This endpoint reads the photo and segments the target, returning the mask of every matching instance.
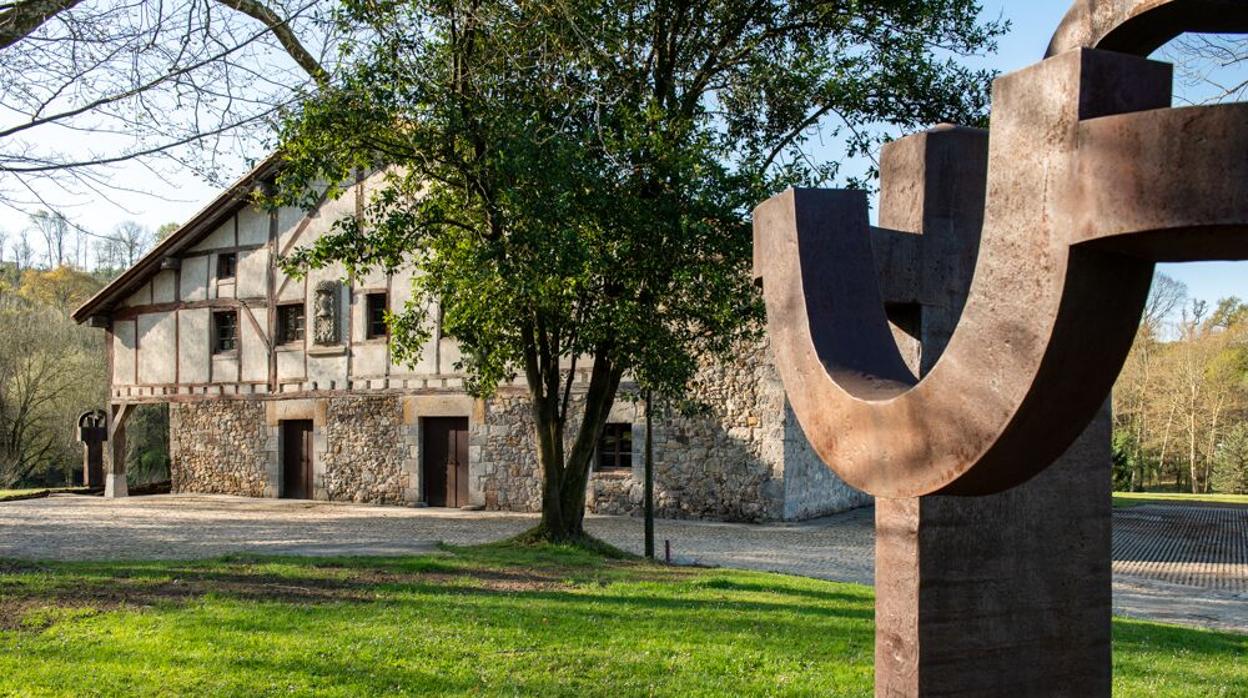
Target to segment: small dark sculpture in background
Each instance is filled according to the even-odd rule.
[[[889,144],[881,161],[881,230],[868,227],[866,195],[848,191],[790,190],[761,205],[755,212],[755,273],[763,283],[772,348],[793,409],[816,452],[848,483],[877,496],[877,695],[1109,696],[1110,541],[1108,434],[1103,406],[1132,343],[1157,262],[1248,258],[1248,104],[1171,109],[1172,67],[1143,57],[1185,31],[1248,32],[1248,3],[1243,0],[1081,0],[1068,12],[1043,62],[999,79],[994,86],[991,132],[946,127]],[[894,330],[908,332],[922,343],[920,360],[901,351]]]
[[[107,415],[105,411],[99,409],[84,412],[77,418],[76,439],[84,444],[83,479],[82,485],[86,487],[104,487],[103,465],[104,461],[103,444],[108,440]]]

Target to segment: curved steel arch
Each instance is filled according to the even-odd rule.
[[[829,190],[789,190],[755,210],[755,272],[763,282],[772,348],[793,409],[815,450],[847,483],[877,496],[906,497],[934,494],[982,495],[1007,490],[1040,472],[1065,451],[1100,408],[1129,351],[1157,261],[1248,258],[1248,103],[1170,110],[1171,66],[1130,55],[1090,48],[1110,41],[1147,48],[1158,40],[1151,13],[1226,4],[1197,0],[1087,0],[1074,7],[1053,46],[1070,50],[997,81],[994,90],[985,217],[974,278],[962,317],[944,353],[921,381],[906,368],[890,332],[872,256],[864,194]]]

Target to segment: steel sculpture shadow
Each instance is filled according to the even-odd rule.
[[[755,275],[762,281],[774,353],[790,402],[810,442],[824,461],[849,484],[877,496],[896,498],[935,494],[988,495],[1017,486],[1046,468],[1068,448],[1101,408],[1130,349],[1157,262],[1248,258],[1248,103],[1171,109],[1172,66],[1141,57],[1186,31],[1248,32],[1248,2],[1203,0],[1082,0],[1068,12],[1043,62],[999,79],[994,86],[984,221],[975,273],[959,323],[942,355],[921,380],[906,366],[891,333],[875,268],[865,194],[838,190],[788,190],[755,209]]]

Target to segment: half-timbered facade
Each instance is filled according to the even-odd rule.
[[[270,213],[252,204],[252,193],[271,182],[277,163],[271,158],[249,173],[78,310],[74,318],[105,331],[110,380],[110,454],[124,454],[124,420],[135,403],[170,403],[170,448],[174,491],[529,511],[540,507],[541,475],[536,462],[526,394],[521,384],[505,386],[490,400],[475,400],[464,392],[457,344],[436,331],[414,366],[394,362],[389,349],[383,312],[407,302],[411,286],[405,273],[347,277],[342,268],[316,269],[300,280],[283,275],[276,261],[297,247],[311,243],[341,216],[357,215],[371,181],[365,177],[339,199],[323,201],[313,212],[288,207]],[[812,453],[786,404],[765,345],[746,349],[731,365],[707,365],[702,397],[713,409],[710,415],[659,420],[655,424],[657,503],[661,515],[739,520],[802,519],[859,505],[866,499],[837,480]],[[619,399],[601,443],[588,499],[592,510],[625,514],[638,508],[644,416],[635,400]],[[113,457],[105,470],[109,495],[125,495],[124,458]]]

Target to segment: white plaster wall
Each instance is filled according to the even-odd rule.
[[[176,315],[172,312],[142,314],[137,318],[138,344],[138,382],[142,384],[167,384],[175,382],[176,356]]]
[[[195,252],[231,248],[235,246],[235,217],[230,217],[190,249]]]
[[[266,382],[268,378],[268,346],[264,337],[257,333],[256,328],[248,317],[246,309],[240,309],[240,355],[242,375],[241,380],[245,382]],[[251,313],[261,331],[268,335],[268,319],[263,307]]]
[[[165,270],[157,273],[153,278],[151,285],[151,297],[153,303],[169,303],[174,302],[177,298],[177,273],[171,270]]]
[[[442,374],[459,374],[454,364],[461,359],[462,355],[458,343],[452,339],[444,338],[438,341],[439,361],[438,372]]]
[[[307,381],[317,384],[317,389],[323,390],[332,388],[341,389],[346,389],[347,357],[344,353],[330,356],[323,356],[309,355],[307,360],[308,372]]]
[[[178,346],[179,381],[184,384],[206,383],[209,379],[210,343],[210,332],[211,312],[209,308],[179,310]]]
[[[269,262],[269,250],[264,247],[251,250],[238,252],[236,298],[267,298],[267,270]]]
[[[386,372],[387,350],[385,343],[371,343],[353,346],[352,378],[363,378],[384,376]]]
[[[234,383],[238,382],[239,376],[239,355],[235,353],[212,354],[212,383]]]
[[[180,278],[180,296],[183,301],[202,301],[208,298],[207,284],[209,256],[196,256],[184,258],[181,263]]]
[[[134,359],[136,323],[132,321],[114,321],[113,326],[114,341],[113,346],[113,385],[133,385],[135,381]]]
[[[130,307],[142,305],[147,305],[152,303],[152,295],[151,282],[146,282],[120,304],[124,307]]]
[[[267,212],[254,205],[242,209],[237,213],[238,225],[238,245],[243,246],[267,244],[268,240],[270,216]]]
[[[304,352],[301,350],[294,350],[278,349],[277,354],[277,372],[279,381],[298,380],[304,380]]]

